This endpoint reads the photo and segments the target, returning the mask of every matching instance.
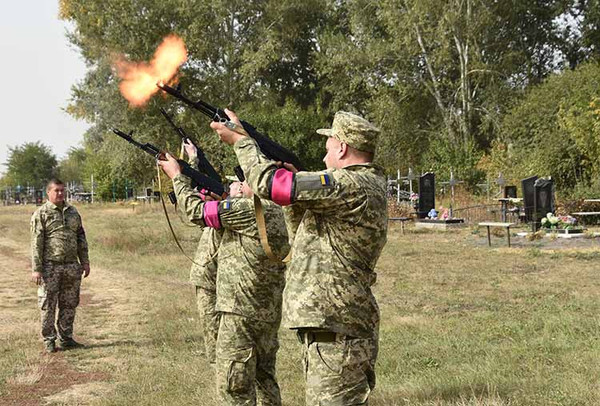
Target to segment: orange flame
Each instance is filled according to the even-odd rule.
[[[153,59],[149,62],[133,62],[127,61],[124,57],[120,57],[116,60],[115,65],[118,76],[123,80],[119,85],[120,92],[129,102],[131,107],[140,107],[146,104],[153,94],[158,91],[157,82],[164,82],[169,83],[175,76],[179,67],[187,60],[187,51],[184,43],[182,39],[176,35],[172,34],[163,39],[162,43],[158,47],[154,54]]]

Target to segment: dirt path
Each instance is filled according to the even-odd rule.
[[[86,345],[85,349],[49,354],[43,353],[39,333],[39,313],[37,309],[36,288],[29,280],[30,262],[28,248],[0,236],[0,328],[0,340],[6,340],[2,347],[2,358],[6,360],[12,357],[15,366],[7,378],[5,391],[0,393],[0,405],[31,406],[56,403],[63,404],[92,404],[114,388],[117,380],[112,372],[126,366],[126,360],[118,356],[120,346],[140,346],[148,339],[144,335],[144,300],[152,282],[139,278],[126,277],[118,273],[92,267],[90,277],[84,280],[82,286],[81,301],[75,324],[75,337]]]

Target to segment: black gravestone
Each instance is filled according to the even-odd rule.
[[[544,178],[535,180],[534,188],[534,192],[533,229],[534,233],[539,228],[541,220],[544,217],[549,213],[554,213],[554,183],[552,179],[542,179]]]
[[[539,178],[536,176],[532,176],[521,181],[522,186],[523,202],[523,206],[525,214],[525,222],[530,222],[532,219],[534,203],[534,187],[535,181]]]
[[[418,218],[426,218],[428,213],[431,209],[435,208],[435,173],[426,173],[419,178],[419,197],[418,214]]]
[[[41,205],[43,201],[43,191],[41,190],[36,190],[35,193],[35,201],[36,205]]]
[[[515,186],[505,186],[504,191],[504,198],[517,198],[517,187]]]

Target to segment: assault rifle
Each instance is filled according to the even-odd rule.
[[[201,173],[193,168],[187,163],[187,162],[177,159],[178,162],[181,168],[182,173],[192,180],[192,187],[196,187],[199,189],[205,189],[223,198],[225,198],[227,194],[225,188],[221,182]],[[141,143],[136,141],[132,138],[133,130],[128,134],[113,128],[112,131],[117,135],[124,139],[138,148],[153,156],[158,160],[167,160],[165,153],[161,151],[155,146],[149,143]]]
[[[274,141],[268,137],[258,132],[255,127],[245,121],[241,121],[242,126],[249,136],[255,140],[263,154],[268,158],[275,161],[279,161],[293,164],[299,170],[305,170],[298,157],[292,152]],[[160,82],[156,84],[159,88],[209,117],[214,121],[223,123],[230,128],[235,128],[235,124],[230,121],[230,119],[224,111],[209,104],[201,100],[195,102],[183,95],[178,88],[174,88],[166,84]]]
[[[169,123],[174,129],[177,134],[181,137],[183,143],[188,144],[194,145],[197,150],[197,156],[199,164],[199,170],[213,179],[221,183],[221,178],[214,168],[209,162],[201,148],[199,148],[197,144],[193,142],[187,134],[182,127],[177,126],[174,122],[171,116],[162,108],[160,108],[161,113]]]

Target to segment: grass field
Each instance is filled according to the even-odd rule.
[[[496,236],[490,249],[483,231],[471,228],[450,232],[418,232],[409,226],[404,235],[392,224],[387,245],[377,267],[378,281],[374,290],[381,308],[381,335],[377,387],[372,395],[370,405],[596,405],[600,403],[600,298],[598,286],[600,270],[600,243],[595,239],[571,241],[545,239],[530,242],[514,237],[515,247],[506,249],[504,240]],[[84,220],[91,252],[92,274],[83,284],[82,301],[76,321],[76,335],[88,348],[49,355],[41,353],[35,288],[29,281],[29,217],[35,207],[0,207],[0,378],[0,404],[23,405],[61,404],[120,405],[216,405],[213,373],[202,357],[202,341],[192,289],[186,282],[190,265],[174,245],[158,206],[97,206],[78,206]],[[293,334],[282,329],[277,371],[284,405],[304,405],[299,345]],[[171,216],[186,251],[193,254],[199,230],[187,227]]]

